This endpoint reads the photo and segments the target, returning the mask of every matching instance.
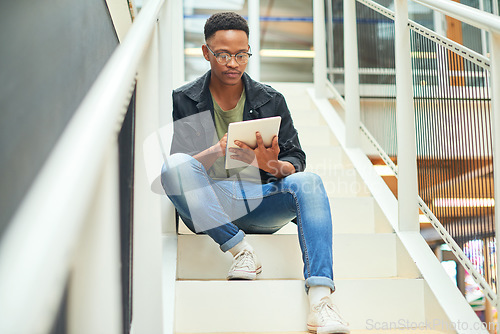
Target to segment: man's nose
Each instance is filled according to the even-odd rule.
[[[225,64],[229,67],[233,67],[231,68],[238,67],[239,64],[236,61],[236,56],[231,56],[230,60],[228,64]]]

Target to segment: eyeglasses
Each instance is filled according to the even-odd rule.
[[[233,55],[227,52],[221,52],[217,53],[213,52],[207,44],[205,44],[209,51],[214,55],[216,59],[219,64],[224,65],[228,64],[230,62],[232,57],[234,56],[237,63],[241,65],[244,65],[248,63],[249,59],[252,54],[248,52],[239,52]]]

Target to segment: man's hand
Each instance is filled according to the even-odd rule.
[[[261,134],[257,131],[256,134],[257,147],[253,149],[241,141],[235,141],[235,144],[240,148],[230,148],[229,150],[232,154],[229,158],[245,162],[259,168],[279,178],[289,175],[295,172],[295,169],[291,163],[284,161],[279,161],[278,156],[280,151],[278,143],[278,137],[274,136],[271,146],[267,148],[265,146]]]
[[[213,166],[216,160],[220,157],[225,156],[226,149],[227,143],[227,132],[219,141],[219,142],[205,150],[197,154],[193,157],[202,163],[206,170]]]
[[[220,157],[225,156],[227,143],[227,132],[219,141],[218,143],[213,146],[212,147],[213,152],[217,154],[217,157]]]

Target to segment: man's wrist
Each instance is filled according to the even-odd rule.
[[[223,156],[224,156],[224,152],[223,152],[221,147],[219,143],[217,143],[209,148],[209,154],[212,155],[212,154],[219,158]]]
[[[286,161],[274,160],[268,162],[268,170],[265,170],[274,176],[280,178],[293,174],[295,171],[295,167],[290,163]]]

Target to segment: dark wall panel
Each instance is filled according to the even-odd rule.
[[[0,235],[1,235],[42,165],[76,109],[111,54],[119,43],[106,5],[105,0],[54,0],[34,1],[20,0],[12,1],[0,0],[3,15],[0,21],[0,218]],[[46,195],[51,196],[49,188]]]

